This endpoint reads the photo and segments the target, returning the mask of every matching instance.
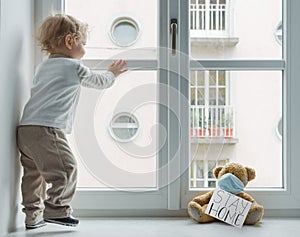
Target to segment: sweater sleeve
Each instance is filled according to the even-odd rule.
[[[85,87],[99,89],[103,89],[111,87],[114,83],[115,79],[115,77],[113,73],[109,71],[107,71],[103,73],[98,73],[92,72],[89,68],[85,66],[80,63],[77,69],[77,73],[80,80],[81,85]]]

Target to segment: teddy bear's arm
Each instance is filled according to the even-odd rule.
[[[206,193],[202,195],[200,195],[194,198],[193,201],[197,203],[202,206],[209,203],[210,200],[213,194],[214,190],[211,191]]]
[[[241,193],[236,195],[246,200],[251,202],[255,202],[254,198],[248,194],[244,192]]]

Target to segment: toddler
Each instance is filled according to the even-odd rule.
[[[87,39],[87,25],[68,15],[58,14],[49,17],[42,23],[38,35],[38,40],[42,50],[49,54],[49,58],[42,62],[37,69],[33,82],[33,86],[31,90],[31,96],[24,109],[23,115],[17,130],[18,145],[21,155],[21,162],[24,172],[21,184],[23,211],[26,215],[25,223],[26,229],[33,229],[44,226],[48,222],[70,226],[75,226],[80,222],[71,215],[72,210],[70,203],[75,193],[77,177],[77,168],[76,161],[68,144],[65,134],[71,132],[81,86],[99,89],[107,88],[112,86],[117,76],[126,71],[124,59],[111,64],[106,72],[102,74],[95,73],[85,66],[81,64],[80,60],[85,53],[84,47]],[[45,183],[51,184],[45,196],[46,188]]]

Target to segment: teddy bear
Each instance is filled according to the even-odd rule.
[[[244,187],[248,184],[248,182],[254,179],[256,175],[254,169],[240,164],[232,162],[225,165],[214,168],[213,173],[215,177],[218,181],[218,186],[222,189],[226,191],[236,195],[242,198],[251,202],[252,204],[245,220],[244,224],[249,225],[255,225],[261,221],[264,213],[264,208],[255,201],[250,195],[243,191]],[[211,198],[213,194],[214,190],[212,190],[196,197],[188,204],[188,212],[190,217],[196,222],[201,223],[205,223],[212,222],[216,220],[214,217],[205,214],[206,209]]]

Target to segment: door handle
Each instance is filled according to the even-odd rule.
[[[177,19],[173,18],[173,20],[172,18],[170,23],[171,39],[171,43],[172,51],[172,55],[176,55],[176,45],[177,29]]]

